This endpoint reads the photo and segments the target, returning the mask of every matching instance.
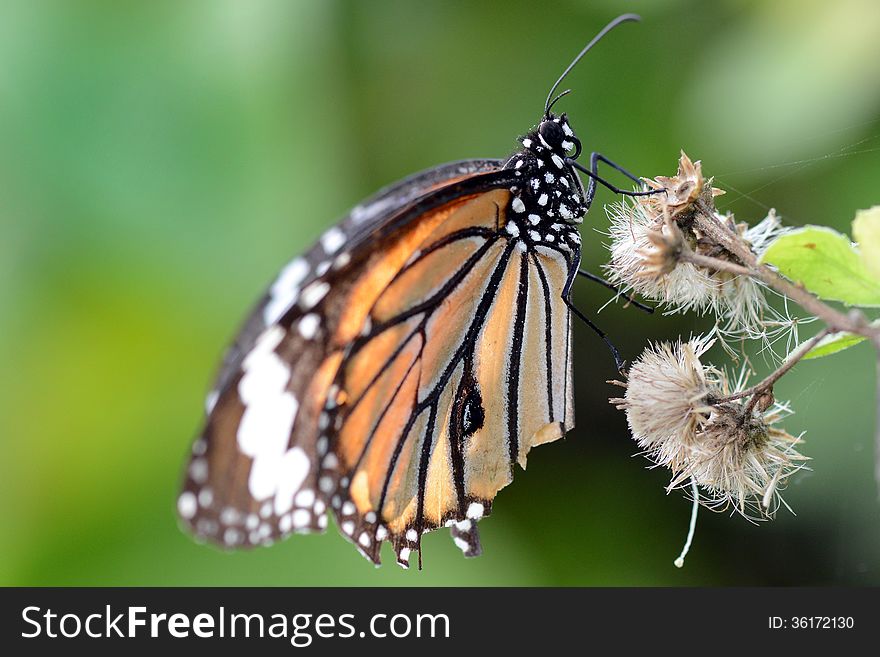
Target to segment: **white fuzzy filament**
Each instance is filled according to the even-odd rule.
[[[685,543],[679,556],[675,559],[674,564],[677,568],[683,568],[685,558],[688,553],[692,543],[695,532],[697,518],[699,507],[699,490],[696,483],[692,478],[691,483],[693,495],[693,502],[689,528]]]

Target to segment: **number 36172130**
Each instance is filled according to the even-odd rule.
[[[850,616],[794,616],[787,618],[776,616],[772,616],[768,618],[768,627],[771,629],[852,629],[854,626],[854,618]]]

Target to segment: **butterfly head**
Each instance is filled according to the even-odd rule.
[[[586,211],[583,186],[572,165],[572,160],[581,153],[581,144],[570,125],[565,114],[558,115],[547,113],[537,127],[520,139],[522,147],[507,163],[506,168],[512,168],[517,178],[523,181],[514,188],[515,198],[512,204],[513,213],[528,216],[530,223],[551,225],[580,223]]]
[[[556,116],[549,114],[543,118],[537,129],[537,136],[541,144],[551,151],[564,158],[577,159],[581,152],[581,143],[570,126],[566,115]]]

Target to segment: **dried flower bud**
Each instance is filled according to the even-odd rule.
[[[704,180],[700,161],[694,162],[681,150],[677,174],[671,177],[659,176],[653,179],[645,179],[646,184],[653,189],[663,189],[664,193],[643,197],[642,202],[649,206],[656,206],[658,210],[667,209],[670,217],[675,218],[688,212],[695,201],[702,198],[709,202],[714,197],[724,193],[722,190],[711,187],[711,181]]]
[[[667,222],[657,231],[647,231],[646,236],[652,248],[641,250],[638,254],[642,259],[643,267],[642,271],[635,274],[636,277],[649,279],[655,282],[660,280],[664,276],[669,274],[679,265],[682,252],[686,247],[682,233],[672,222]]]

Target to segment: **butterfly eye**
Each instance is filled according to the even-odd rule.
[[[558,123],[551,120],[544,120],[539,127],[539,134],[549,146],[555,150],[561,148],[561,144],[565,139],[565,135],[562,128]]]

